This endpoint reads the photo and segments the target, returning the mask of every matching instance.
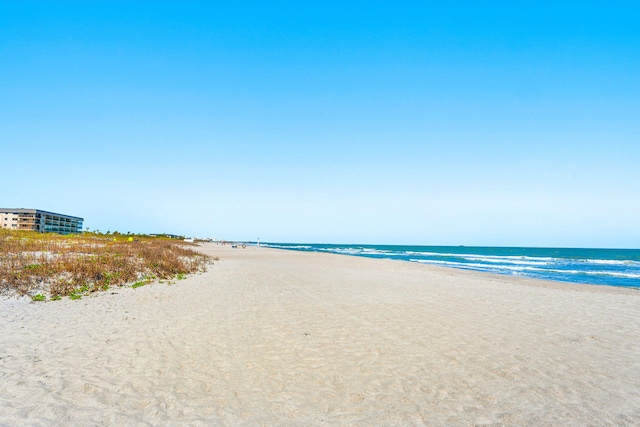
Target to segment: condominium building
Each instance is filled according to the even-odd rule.
[[[32,209],[0,208],[0,228],[15,230],[29,230],[41,232],[52,232],[62,234],[77,233],[82,230],[83,218],[49,212],[36,209]]]

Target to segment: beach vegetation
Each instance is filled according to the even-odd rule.
[[[68,296],[74,299],[98,291],[105,291],[113,287],[139,283],[147,284],[159,279],[169,280],[175,278],[183,279],[189,274],[206,271],[207,266],[213,261],[211,257],[194,251],[191,245],[180,240],[162,236],[156,237],[130,233],[126,235],[114,232],[109,235],[87,231],[80,234],[63,235],[11,230],[0,230],[0,295],[23,295],[44,289],[43,295]]]
[[[38,293],[38,294],[32,296],[32,300],[35,302],[36,301],[44,301],[46,300],[46,296],[42,294]]]
[[[133,283],[131,287],[135,289],[136,288],[143,286],[148,283],[144,281],[138,281],[138,282]]]

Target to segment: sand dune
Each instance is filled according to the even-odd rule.
[[[264,425],[595,426],[640,426],[640,291],[591,286],[565,285],[458,271],[416,264],[335,255],[206,245],[200,249],[222,259],[207,272],[170,285],[157,284],[81,299],[42,303],[11,300],[0,301],[0,425]]]

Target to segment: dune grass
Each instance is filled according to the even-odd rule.
[[[212,259],[191,249],[187,243],[166,238],[112,234],[85,233],[76,235],[62,235],[24,231],[0,230],[0,295],[31,295],[42,301],[39,295],[48,294],[53,300],[65,295],[77,300],[83,295],[98,291],[105,291],[112,287],[142,282],[147,283],[157,279],[170,279],[205,270]]]

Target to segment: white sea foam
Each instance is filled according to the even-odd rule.
[[[506,263],[520,265],[547,265],[551,264],[551,261],[538,261],[518,259],[514,259],[506,257],[497,257],[475,256],[463,256],[462,258],[472,261],[478,261],[492,263]]]
[[[569,270],[544,270],[547,271],[560,272],[564,273],[577,274],[582,274],[598,276],[608,276],[626,278],[640,279],[640,274],[623,272],[605,271],[591,271]]]
[[[430,256],[445,257],[461,258],[475,260],[484,260],[492,262],[488,260],[498,260],[498,262],[504,262],[512,260],[517,261],[548,262],[559,260],[563,258],[543,257],[517,256],[509,255],[501,256],[503,255],[486,255],[476,254],[454,253],[425,252],[413,251],[405,251],[404,253],[408,255]]]
[[[417,262],[425,264],[434,264],[450,266],[469,269],[480,269],[493,271],[502,270],[522,271],[525,270],[534,269],[529,267],[524,266],[502,265],[491,264],[493,265],[474,263],[459,262],[453,261],[434,260],[414,259],[410,259],[410,261]]]
[[[345,254],[356,255],[361,254],[361,250],[356,248],[318,248],[318,250],[328,252],[341,254]]]
[[[393,256],[402,256],[402,253],[385,250],[381,250],[370,248],[359,248],[316,248],[316,250],[325,252],[342,254],[357,255],[365,255],[370,256],[370,255]]]
[[[564,258],[542,257],[517,256],[482,255],[474,254],[463,254],[408,251],[404,253],[414,255],[447,257],[460,258],[466,260],[500,264],[505,263],[521,265],[528,265],[537,266],[550,265],[564,263],[585,263],[603,265],[640,267],[640,262],[631,260],[612,260],[590,259],[578,259]]]
[[[601,270],[597,271],[581,270],[572,270],[550,269],[539,269],[540,271],[558,273],[570,275],[581,275],[604,276],[608,276],[626,278],[640,278],[640,273],[621,272],[611,271],[605,271]]]
[[[631,260],[612,260],[590,259],[580,259],[575,261],[577,262],[588,263],[592,264],[605,265],[610,265],[635,266],[640,267],[640,262]]]
[[[297,245],[293,246],[287,245],[280,245],[269,243],[261,243],[261,247],[262,246],[266,248],[283,249],[301,249],[308,250],[313,249],[313,246],[303,245]]]
[[[410,261],[426,264],[434,264],[450,266],[458,268],[473,269],[479,269],[493,271],[506,270],[512,272],[535,272],[556,273],[564,275],[581,275],[604,276],[608,276],[625,278],[640,279],[640,273],[607,271],[601,270],[594,271],[584,270],[576,270],[574,269],[568,270],[527,266],[499,265],[496,264],[492,265],[473,263],[469,263],[450,261],[416,259],[410,259]]]
[[[367,253],[384,254],[397,254],[398,252],[388,250],[384,250],[369,248],[362,248],[363,253]]]
[[[263,243],[262,246],[271,248],[282,249],[312,249],[312,246],[304,245],[294,245],[296,246],[290,245],[281,245],[275,244]]]

